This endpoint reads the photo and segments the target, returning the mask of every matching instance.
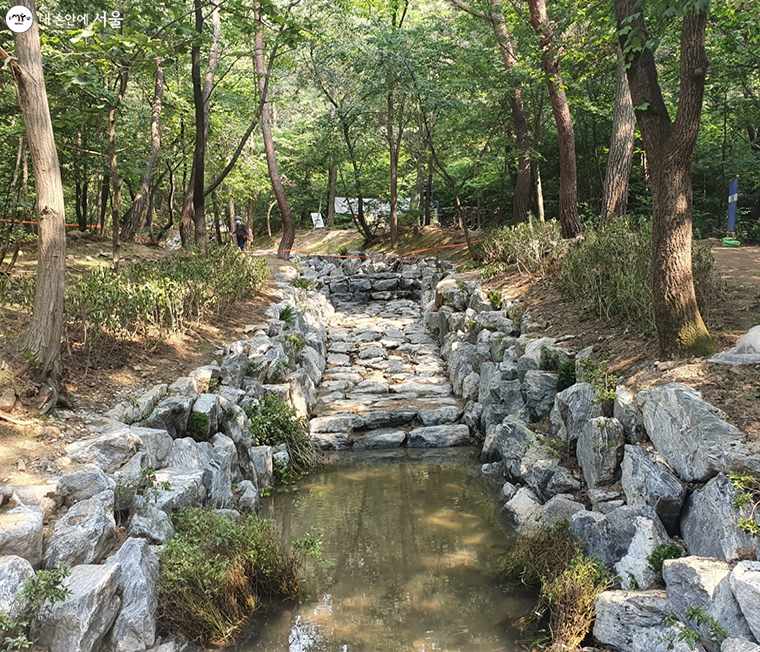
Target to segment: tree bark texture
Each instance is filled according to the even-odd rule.
[[[146,210],[148,202],[153,169],[161,147],[160,126],[160,118],[163,106],[164,76],[161,57],[157,57],[156,64],[157,65],[151,115],[151,150],[146,163],[146,167],[142,174],[140,187],[124,220],[122,231],[122,239],[131,240],[134,236],[144,225]]]
[[[128,69],[122,67],[119,76],[119,86],[116,98],[109,108],[108,123],[109,167],[112,189],[112,201],[111,205],[112,211],[112,262],[114,271],[118,271],[120,260],[120,253],[121,191],[121,181],[118,170],[116,139],[116,112],[122,101],[125,93],[128,81]]]
[[[627,74],[631,95],[649,166],[653,203],[653,293],[655,320],[660,350],[663,355],[710,355],[714,347],[697,305],[692,274],[692,198],[691,163],[699,129],[707,63],[705,51],[706,13],[691,10],[684,15],[681,36],[680,85],[679,100],[675,120],[671,121],[660,88],[655,60],[650,48],[635,52],[627,52],[627,41],[631,34],[641,37],[644,44],[648,39],[645,23],[636,0],[614,0],[616,18],[621,31],[620,44],[630,63]]]
[[[204,93],[205,89],[202,84],[200,69],[201,61],[200,44],[196,42],[192,48],[192,79],[195,114],[195,142],[193,162],[193,204],[194,238],[195,244],[204,256],[206,252],[205,197],[204,193],[205,179],[205,155],[207,128]],[[194,0],[195,14],[195,26],[198,39],[202,36],[204,22],[202,0]],[[218,14],[218,6],[214,6],[214,13]],[[213,45],[219,44],[217,39]]]
[[[560,170],[560,186],[559,215],[563,238],[574,238],[582,232],[578,212],[577,185],[577,175],[574,128],[569,106],[561,76],[560,63],[552,49],[553,41],[552,37],[553,31],[548,17],[545,0],[528,0],[532,25],[540,40],[540,45],[543,52],[543,65],[553,113],[558,133],[558,139]]]
[[[335,228],[335,203],[337,180],[337,175],[338,171],[337,164],[333,162],[330,166],[328,172],[327,206],[326,221],[327,228]]]
[[[287,260],[295,240],[295,225],[291,208],[286,196],[279,171],[278,164],[274,148],[271,124],[271,108],[268,99],[268,86],[267,71],[264,60],[264,26],[261,15],[261,3],[254,1],[254,60],[255,68],[258,79],[258,87],[261,106],[261,125],[268,170],[274,194],[279,207],[283,224],[283,235],[278,248],[278,257]]]
[[[618,61],[616,73],[616,86],[611,139],[603,189],[601,212],[602,223],[606,223],[612,215],[625,216],[627,211],[629,181],[633,157],[635,134],[635,118],[625,70],[625,60],[621,49],[618,43]]]
[[[24,349],[30,353],[33,375],[36,380],[50,384],[56,397],[62,371],[60,349],[64,315],[64,300],[66,248],[64,198],[58,157],[55,144],[43,72],[35,4],[34,0],[19,0],[19,3],[29,8],[36,19],[26,32],[14,34],[17,62],[12,63],[12,70],[24,123],[35,176],[37,216],[39,227],[39,241],[36,290],[33,313],[27,330],[22,342]],[[55,407],[55,400],[48,408]]]

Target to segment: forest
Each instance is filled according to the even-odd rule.
[[[728,181],[740,176],[736,237],[747,244],[760,240],[760,34],[756,9],[749,0],[632,0],[503,2],[499,0],[344,0],[128,2],[99,6],[70,0],[36,7],[36,25],[23,35],[0,30],[0,52],[5,62],[0,99],[0,227],[5,275],[11,274],[21,244],[39,236],[42,263],[44,227],[37,224],[42,187],[29,120],[42,111],[43,100],[31,93],[23,65],[37,45],[62,185],[66,229],[98,232],[112,239],[114,269],[118,268],[120,242],[169,240],[204,252],[211,238],[226,242],[239,214],[254,234],[283,230],[281,254],[293,247],[294,229],[311,226],[311,213],[324,214],[327,225],[356,228],[368,244],[387,234],[394,249],[400,229],[436,223],[486,231],[524,222],[531,215],[543,224],[558,220],[564,240],[607,223],[612,215],[627,216],[628,228],[652,230],[655,321],[662,351],[705,353],[713,347],[697,310],[688,255],[691,239],[725,236]],[[334,214],[335,198],[351,198],[346,212]],[[26,347],[39,359],[42,344]]]

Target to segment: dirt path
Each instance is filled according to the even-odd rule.
[[[714,241],[712,249],[715,260],[715,266],[722,278],[740,285],[749,285],[760,289],[760,246],[743,246],[735,248],[721,246],[720,241]]]

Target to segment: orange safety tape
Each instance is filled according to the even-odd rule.
[[[377,253],[371,252],[360,255],[321,254],[317,254],[303,250],[295,249],[289,249],[285,250],[277,250],[278,253],[299,253],[309,255],[332,257],[339,258],[356,258],[379,257],[395,254],[389,253]],[[403,254],[399,257],[409,256],[429,251],[437,251],[445,249],[468,246],[466,242],[457,244],[444,245],[417,250]],[[243,252],[251,255],[257,252],[250,250]],[[469,244],[475,244],[480,241],[476,240]]]

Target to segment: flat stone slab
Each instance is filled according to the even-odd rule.
[[[374,429],[390,428],[404,425],[412,421],[417,414],[417,411],[412,409],[398,409],[400,410],[370,411],[363,415],[365,428]]]
[[[443,425],[418,428],[411,431],[408,436],[407,447],[412,448],[439,448],[470,445],[470,435],[468,426],[461,424],[456,425]]]
[[[452,394],[452,386],[449,384],[430,384],[411,381],[405,381],[391,386],[390,390],[395,393],[412,393],[425,396],[436,396],[447,397]]]
[[[332,451],[347,450],[351,449],[351,436],[347,433],[313,433],[309,435],[312,445],[319,450],[328,450]]]
[[[316,417],[309,422],[309,430],[311,434],[322,433],[349,433],[354,430],[363,428],[365,423],[363,418],[353,413],[347,413],[343,414],[336,414],[328,416]]]
[[[353,443],[353,450],[357,451],[396,448],[403,446],[408,434],[401,430],[386,429],[388,430],[378,430],[369,432],[365,435],[355,436]]]

